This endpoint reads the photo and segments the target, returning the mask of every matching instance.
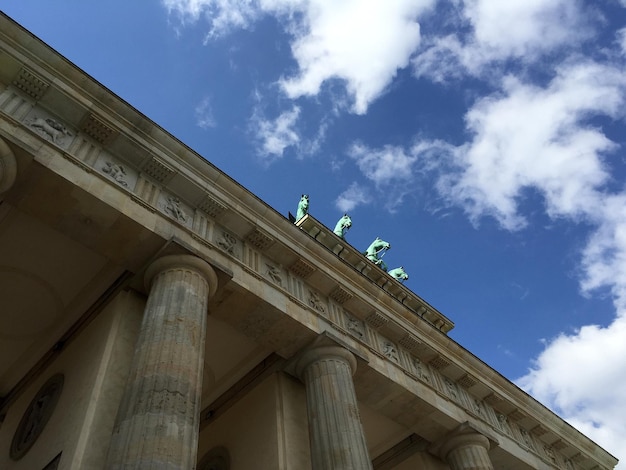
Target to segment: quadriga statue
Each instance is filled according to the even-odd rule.
[[[345,213],[339,220],[336,225],[334,229],[334,233],[342,239],[345,239],[345,235],[350,228],[351,228],[352,224],[351,218]]]
[[[409,276],[406,272],[402,266],[398,267],[391,270],[387,273],[392,276],[395,279],[402,283],[406,280],[408,280]]]
[[[367,249],[363,254],[372,262],[378,266],[385,271],[387,271],[387,266],[382,259],[382,257],[387,250],[391,248],[391,244],[377,237],[370,245]]]
[[[305,194],[302,194],[301,198],[298,205],[297,210],[296,218],[295,222],[297,222],[301,219],[308,213],[309,207],[309,195]]]

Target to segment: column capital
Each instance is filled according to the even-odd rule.
[[[439,452],[440,456],[445,460],[451,452],[461,447],[472,446],[476,446],[484,448],[487,452],[490,448],[490,442],[488,438],[481,434],[472,430],[473,432],[458,434],[449,437],[442,446]]]
[[[345,348],[337,345],[320,345],[305,350],[297,361],[295,369],[298,377],[302,378],[304,372],[308,366],[318,361],[335,358],[346,362],[350,367],[352,375],[356,372],[357,364],[355,356]]]
[[[0,138],[0,194],[6,192],[13,184],[16,178],[17,170],[17,165],[15,157],[12,151],[4,139]]]
[[[196,256],[182,254],[184,255],[167,255],[160,258],[151,263],[146,270],[144,277],[144,283],[147,290],[150,290],[153,280],[159,273],[170,270],[179,269],[185,269],[192,270],[204,277],[208,284],[209,290],[209,298],[215,294],[218,284],[218,279],[216,274],[212,267],[204,260]]]
[[[493,465],[489,457],[488,451],[492,446],[496,446],[499,444],[485,435],[468,422],[462,424],[437,443],[431,448],[431,452],[439,456],[442,460],[446,461],[452,470],[493,470]]]

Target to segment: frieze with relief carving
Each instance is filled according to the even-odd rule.
[[[281,271],[275,266],[271,264],[267,263],[266,264],[266,275],[276,284],[280,286],[282,286],[283,280]]]
[[[308,304],[313,308],[321,313],[325,313],[326,309],[319,295],[315,292],[311,290],[309,290],[309,295]]]
[[[236,253],[237,239],[231,234],[225,231],[218,234],[216,241],[217,245],[223,250],[228,253],[234,256]]]
[[[105,161],[100,168],[103,173],[107,175],[117,183],[127,189],[129,185],[127,179],[127,172],[124,166],[120,164],[115,163],[111,161]]]
[[[162,210],[173,218],[184,224],[188,223],[188,217],[189,217],[183,208],[181,201],[176,197],[171,195],[166,197],[165,201],[161,205]]]
[[[57,120],[46,116],[41,113],[30,115],[24,122],[29,128],[42,137],[51,142],[59,146],[64,148],[69,145],[70,139],[73,135],[64,124]]]
[[[345,318],[347,331],[352,335],[361,340],[365,340],[365,329],[362,323],[358,320],[350,315],[346,315]]]
[[[388,340],[383,340],[381,343],[381,351],[384,356],[389,359],[397,363],[399,362],[398,352],[396,348],[395,344]]]

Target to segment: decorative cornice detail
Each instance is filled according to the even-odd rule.
[[[384,316],[376,311],[372,311],[365,319],[367,324],[374,329],[378,329],[388,323],[389,320]]]
[[[406,335],[399,340],[398,344],[410,351],[417,349],[420,344],[422,344],[422,342],[418,340],[415,336],[410,334],[411,333],[406,333]]]
[[[144,173],[157,182],[161,184],[165,184],[177,173],[174,169],[160,159],[156,157],[152,157],[143,165],[142,172]]]
[[[17,76],[12,82],[14,86],[32,98],[36,101],[41,99],[49,87],[49,83],[45,81],[34,73],[24,67],[20,71]]]
[[[338,285],[330,292],[329,296],[338,303],[342,304],[351,299],[353,295],[342,287]]]
[[[301,258],[300,258],[288,268],[295,275],[301,278],[305,279],[311,275],[316,269],[314,266],[308,263]]]
[[[478,383],[477,379],[476,379],[468,374],[464,375],[464,376],[457,380],[458,384],[467,389],[468,389],[477,384]]]
[[[516,409],[507,415],[509,419],[513,420],[514,421],[518,421],[524,418],[525,416],[523,413]]]
[[[256,228],[249,232],[244,239],[259,250],[263,251],[270,247],[276,241],[271,236],[257,228]]]
[[[441,356],[438,356],[429,361],[429,365],[435,369],[437,370],[441,370],[445,368],[451,364],[451,362]]]
[[[531,429],[530,432],[534,435],[538,436],[538,437],[543,435],[548,432],[547,431],[547,430],[540,425],[535,426],[537,427]]]
[[[227,206],[219,201],[207,192],[197,205],[198,209],[204,212],[209,216],[215,219],[227,210]]]
[[[94,114],[89,113],[83,121],[80,130],[85,134],[103,146],[106,146],[111,143],[114,138],[120,133],[108,125]]]

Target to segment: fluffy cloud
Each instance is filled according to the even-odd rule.
[[[352,111],[359,114],[365,113],[370,103],[383,93],[399,69],[406,67],[420,42],[420,27],[417,20],[420,15],[433,6],[435,0],[391,0],[384,2],[376,0],[346,0],[339,2],[323,0],[163,0],[164,7],[183,21],[196,21],[204,17],[209,24],[208,38],[226,34],[234,28],[245,28],[262,15],[269,14],[279,17],[292,38],[291,45],[293,56],[298,64],[298,71],[295,75],[282,77],[279,82],[286,95],[293,99],[304,96],[316,96],[324,84],[335,79],[344,83],[352,104]]]
[[[583,11],[582,2],[575,0],[512,0],[504,2],[497,0],[464,0],[459,3],[460,13],[454,28],[454,32],[435,35],[425,38],[426,47],[412,60],[416,75],[429,77],[437,81],[445,81],[450,78],[457,78],[465,73],[480,75],[489,70],[488,65],[512,59],[527,63],[536,61],[543,56],[561,48],[570,48],[590,37],[592,30],[590,26],[589,12]]]
[[[497,218],[506,229],[517,229],[526,224],[523,216],[518,213],[518,202],[526,188],[537,189],[544,195],[548,214],[552,216],[593,217],[602,197],[598,190],[608,179],[608,173],[602,158],[604,152],[613,149],[615,145],[596,127],[589,122],[590,117],[600,115],[617,117],[624,102],[624,88],[626,81],[619,69],[592,63],[580,63],[561,67],[552,82],[545,88],[523,83],[513,78],[505,79],[502,94],[479,100],[466,115],[467,130],[473,135],[473,140],[457,152],[455,162],[462,171],[441,181],[440,190],[455,201],[465,206],[470,216],[475,219],[487,213]]]
[[[425,0],[417,1],[395,0],[383,2],[376,0],[350,0],[341,2],[309,1],[304,15],[305,33],[297,34],[292,45],[293,54],[299,65],[298,76],[282,79],[282,85],[287,95],[293,97],[317,95],[323,83],[332,79],[339,79],[345,82],[347,90],[353,98],[353,111],[359,114],[365,113],[369,104],[381,94],[392,80],[397,70],[408,66],[410,57],[420,43],[420,28],[415,19],[433,3]]]
[[[196,124],[203,129],[207,129],[215,127],[217,124],[213,114],[213,111],[211,103],[210,98],[206,97],[196,106],[195,112]]]
[[[626,392],[626,368],[623,358],[626,353],[626,193],[611,189],[610,155],[618,153],[618,145],[609,139],[598,124],[597,118],[621,119],[626,101],[626,82],[621,67],[587,61],[561,64],[552,80],[542,86],[511,77],[504,78],[500,91],[476,101],[466,114],[467,143],[456,147],[441,142],[420,140],[409,149],[387,146],[375,150],[357,143],[348,152],[366,178],[379,185],[401,182],[406,177],[413,178],[411,188],[420,187],[418,169],[425,172],[423,184],[434,179],[440,194],[452,204],[463,208],[474,222],[485,216],[495,217],[506,230],[517,230],[527,225],[523,209],[525,191],[531,190],[542,194],[548,217],[587,223],[592,229],[586,245],[581,252],[580,277],[581,290],[586,294],[598,289],[610,289],[618,313],[614,322],[605,327],[591,325],[546,341],[546,347],[533,364],[527,375],[519,380],[520,385],[609,450],[617,453],[626,439],[626,412],[623,406],[623,397]]]
[[[516,79],[506,79],[501,94],[478,101],[467,114],[466,122],[473,139],[450,154],[454,170],[451,174],[448,167],[438,186],[442,194],[464,207],[474,221],[485,215],[495,216],[506,229],[518,229],[526,223],[520,208],[525,188],[535,190],[543,195],[547,214],[553,218],[565,218],[577,222],[582,221],[595,226],[582,253],[581,266],[581,289],[588,293],[596,289],[607,288],[612,292],[617,314],[616,320],[606,327],[586,326],[571,334],[562,334],[549,341],[526,376],[519,379],[519,384],[537,398],[558,412],[577,427],[611,451],[619,452],[626,437],[626,412],[623,406],[623,397],[626,392],[626,367],[623,360],[626,347],[626,193],[611,193],[607,187],[610,180],[606,154],[617,148],[591,119],[598,116],[617,118],[621,116],[626,96],[626,83],[620,68],[585,62],[560,67],[556,76],[546,87],[525,84]]]
[[[605,328],[594,325],[585,326],[574,334],[568,335],[563,334],[552,340],[536,361],[532,369],[528,374],[517,381],[519,385],[539,400],[547,404],[578,429],[616,455],[622,452],[626,436],[626,409],[623,404],[626,393],[626,363],[623,359],[626,355],[626,317],[622,313],[612,324]]]
[[[363,204],[368,204],[371,200],[367,190],[355,182],[353,182],[346,190],[339,195],[335,202],[336,207],[342,212],[347,213],[356,207]]]
[[[349,150],[348,154],[356,163],[363,174],[377,185],[385,185],[396,180],[410,180],[413,172],[412,167],[416,160],[416,156],[408,154],[400,147],[386,146],[381,149],[371,149],[361,143],[354,143]]]
[[[250,127],[260,145],[258,151],[261,156],[266,158],[270,161],[274,159],[282,157],[286,148],[292,146],[297,146],[301,140],[299,135],[295,127],[300,114],[300,107],[294,106],[291,110],[283,112],[274,120],[264,118],[257,111],[251,121]]]
[[[227,34],[232,30],[236,28],[247,28],[260,16],[261,12],[257,1],[241,0],[162,0],[164,7],[168,10],[169,14],[175,16],[183,26],[188,23],[196,22],[201,18],[205,18],[209,25],[209,29],[207,35],[207,39],[213,38]]]

